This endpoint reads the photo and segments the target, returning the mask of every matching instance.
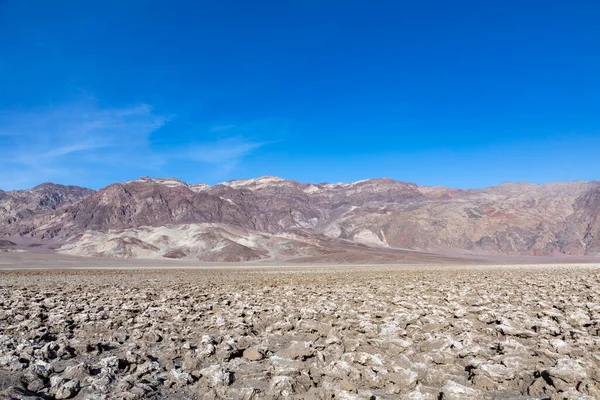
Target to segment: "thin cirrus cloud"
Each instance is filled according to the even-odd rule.
[[[101,151],[108,156],[125,148],[145,146],[151,133],[160,128],[166,123],[167,118],[154,113],[151,107],[145,104],[121,108],[102,108],[90,100],[75,104],[70,104],[19,111],[0,111],[0,144],[10,157],[3,158],[0,162],[0,187],[9,189],[16,188],[26,188],[44,181],[56,181],[60,183],[85,183],[86,179],[98,172],[98,167],[89,161],[89,157]]]
[[[257,149],[269,143],[270,142],[264,142],[248,141],[242,137],[238,136],[218,140],[213,142],[194,145],[184,154],[190,159],[205,163],[216,164],[237,162]]]
[[[50,158],[54,158],[68,155],[72,153],[83,152],[96,149],[103,146],[99,144],[94,140],[90,140],[83,142],[70,144],[58,147],[58,148],[48,151],[37,156],[44,159]]]
[[[84,184],[104,173],[107,177],[100,185],[123,179],[120,170],[127,169],[131,174],[176,175],[180,172],[170,166],[181,159],[200,163],[213,170],[212,176],[225,178],[238,166],[242,159],[268,143],[245,138],[249,125],[218,125],[199,130],[194,140],[188,141],[183,149],[153,149],[152,134],[165,126],[171,118],[156,113],[150,105],[144,104],[119,108],[102,108],[90,101],[73,105],[64,105],[25,111],[0,111],[0,146],[11,156],[0,159],[0,189],[26,188],[47,181],[66,183]]]
[[[231,173],[237,168],[242,160],[258,149],[273,142],[266,142],[252,141],[240,136],[233,136],[206,143],[197,144],[189,146],[187,151],[182,154],[183,157],[190,160],[212,166],[212,170],[208,177],[212,180],[224,180],[231,177]]]
[[[75,153],[113,147],[133,147],[146,144],[150,134],[164,125],[168,118],[153,114],[151,107],[143,104],[132,107],[117,109],[103,109],[91,104],[83,105],[79,104],[40,109],[26,112],[0,112],[0,134],[17,156],[14,160],[18,162],[29,159],[33,160],[40,159],[47,163],[48,159],[65,157]]]

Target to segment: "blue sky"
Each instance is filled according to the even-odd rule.
[[[600,3],[596,1],[353,1],[180,1],[123,0],[83,1],[0,0],[0,189],[27,188],[45,181],[96,187],[144,176],[175,176],[192,183],[274,175],[306,182],[334,182],[386,177],[429,185],[484,187],[507,181],[540,182],[600,179]]]

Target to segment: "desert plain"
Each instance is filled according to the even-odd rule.
[[[134,260],[108,263],[105,269],[78,269],[76,261],[61,268],[34,260],[29,268],[14,266],[8,258],[0,267],[0,399],[442,399],[600,399],[600,263],[487,265],[483,263],[428,265],[308,266],[251,265],[241,268],[222,266],[191,268],[145,266]]]

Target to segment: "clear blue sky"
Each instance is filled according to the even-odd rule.
[[[479,188],[507,181],[540,182],[600,179],[600,4],[597,0],[566,1],[357,1],[349,0],[259,1],[0,0],[0,189],[26,188],[45,181],[97,187],[142,176],[175,176],[192,183],[272,175],[308,182],[349,181],[383,176],[421,184]]]

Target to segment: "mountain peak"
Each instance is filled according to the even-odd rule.
[[[259,188],[266,187],[277,183],[286,182],[286,180],[282,178],[275,176],[267,176],[269,175],[251,179],[246,179],[234,180],[223,182],[220,184],[234,188],[248,187]]]
[[[188,186],[188,184],[184,182],[177,178],[172,177],[164,178],[153,178],[148,176],[144,176],[135,180],[129,181],[125,183],[133,183],[138,182],[159,184],[171,187]]]

